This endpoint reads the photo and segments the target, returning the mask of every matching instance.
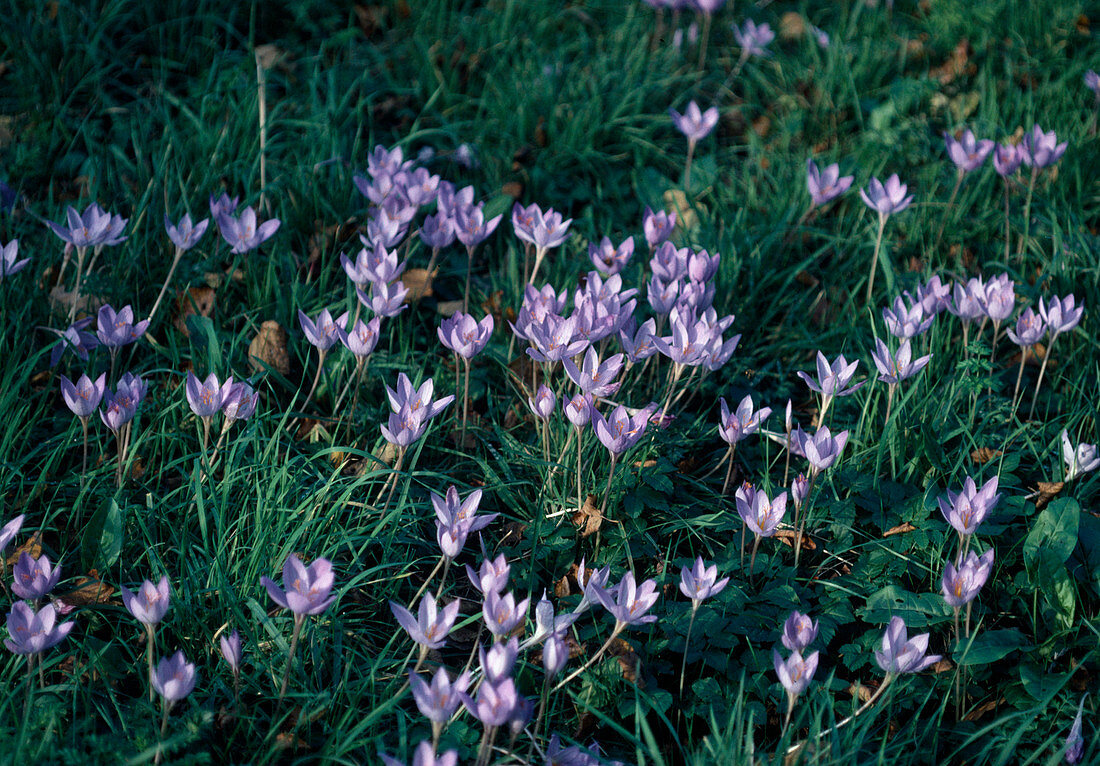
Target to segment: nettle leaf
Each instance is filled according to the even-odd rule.
[[[1029,567],[1034,567],[1040,558],[1040,552],[1043,548],[1055,555],[1061,564],[1069,558],[1077,544],[1080,520],[1080,507],[1073,498],[1061,498],[1053,502],[1038,515],[1024,543],[1024,555]]]
[[[909,628],[917,628],[940,623],[952,619],[953,611],[946,603],[940,594],[926,593],[917,594],[909,592],[895,585],[889,585],[868,597],[866,607],[859,611],[863,619],[870,623],[887,624],[893,616],[900,616]]]
[[[1018,629],[1002,629],[1004,630],[980,631],[973,640],[963,639],[956,643],[952,651],[953,657],[957,664],[963,666],[983,665],[1002,659],[1014,651],[1031,646],[1023,634]]]

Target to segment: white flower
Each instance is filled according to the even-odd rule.
[[[1067,431],[1063,430],[1061,435],[1063,460],[1066,464],[1066,471],[1065,482],[1069,481],[1100,466],[1100,455],[1095,444],[1079,443],[1075,449],[1069,439]]]

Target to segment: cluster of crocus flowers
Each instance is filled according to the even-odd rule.
[[[234,421],[247,420],[254,413],[258,403],[258,395],[248,383],[241,381],[235,382],[231,376],[221,383],[215,373],[210,373],[205,380],[201,380],[189,371],[185,386],[187,401],[193,413],[201,420],[203,428],[203,447],[204,453],[208,445],[210,427],[214,417],[220,411],[225,419],[215,449],[215,453],[220,448],[222,441]]]
[[[746,394],[735,410],[731,412],[724,397],[720,397],[720,421],[718,427],[719,436],[729,445],[725,459],[729,461],[721,493],[725,497],[733,472],[734,465],[733,460],[737,444],[748,436],[756,433],[773,410],[768,406],[755,409],[751,396]]]
[[[964,481],[961,492],[947,491],[946,496],[938,499],[939,509],[951,527],[955,529],[959,537],[959,543],[956,564],[961,562],[970,540],[980,525],[996,505],[1001,496],[997,491],[998,485],[998,476],[991,477],[979,490],[974,479],[968,476]]]
[[[397,389],[386,388],[389,403],[392,410],[387,423],[380,428],[385,439],[402,451],[423,436],[431,419],[455,399],[454,394],[433,401],[434,384],[431,378],[423,382],[419,388],[415,388],[408,377],[403,373],[398,374]]]
[[[57,275],[57,282],[61,283],[73,249],[77,252],[77,271],[73,294],[75,298],[80,298],[86,255],[90,247],[94,254],[87,266],[89,272],[103,247],[118,245],[128,238],[121,233],[129,220],[103,210],[98,204],[93,202],[82,214],[70,205],[66,211],[66,220],[64,224],[47,221],[47,225],[66,245],[63,261]],[[80,301],[72,300],[70,310],[70,322],[77,311]]]
[[[756,556],[762,538],[774,536],[786,512],[787,492],[782,491],[772,499],[763,489],[757,489],[746,482],[735,493],[736,508],[739,515],[747,528],[754,533],[754,541],[749,568],[750,576],[753,570]]]
[[[783,644],[791,653],[785,660],[778,650],[773,650],[773,665],[777,675],[787,695],[788,703],[783,725],[785,730],[789,725],[790,718],[798,698],[805,690],[813,678],[818,666],[819,652],[815,651],[804,656],[805,651],[816,638],[818,633],[818,624],[807,615],[794,610],[785,622],[781,639]]]
[[[517,238],[524,242],[525,254],[525,283],[530,285],[534,282],[542,262],[549,251],[563,244],[567,238],[572,219],[565,219],[562,214],[555,211],[551,208],[544,212],[536,203],[526,207],[515,202],[512,212],[512,220],[513,230]],[[533,265],[528,273],[527,255],[533,248],[535,257]]]

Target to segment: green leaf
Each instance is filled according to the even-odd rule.
[[[1043,668],[1028,664],[1020,666],[1020,676],[1025,691],[1035,699],[1045,704],[1049,702],[1063,687],[1070,679],[1072,673],[1046,673]]]
[[[221,369],[222,361],[221,345],[218,339],[213,323],[210,318],[196,314],[187,315],[186,321],[192,343],[195,347],[205,349],[209,366],[209,371],[216,372]]]
[[[967,639],[957,642],[953,650],[954,659],[958,665],[963,666],[984,665],[1002,659],[1013,651],[1030,646],[1022,633],[1017,628],[979,632],[972,641]]]
[[[1064,562],[1069,558],[1077,544],[1080,519],[1080,508],[1077,502],[1071,498],[1061,498],[1053,502],[1039,514],[1024,543],[1024,555],[1030,567],[1037,563],[1041,549],[1047,549],[1054,553],[1060,562]]]
[[[951,619],[953,611],[939,594],[927,593],[918,594],[909,592],[895,585],[885,587],[868,597],[866,606],[860,611],[864,620],[872,623],[887,624],[893,615],[901,617],[909,628],[917,628],[935,624]]]
[[[121,552],[122,542],[123,514],[116,501],[112,497],[103,503],[93,516],[85,530],[81,545],[81,560],[85,571],[94,568],[102,570],[111,567],[118,559]]]

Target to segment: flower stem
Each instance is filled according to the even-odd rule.
[[[467,268],[465,286],[463,308],[463,313],[468,313],[470,286],[471,282],[472,264],[473,255],[474,251],[474,247],[468,245],[467,250]]]
[[[959,167],[957,174],[955,183],[938,230],[933,249],[933,253],[937,252],[941,243],[947,220],[958,195],[964,175],[964,171]]]
[[[326,355],[326,351],[322,349],[318,349],[319,355],[319,360],[316,374],[302,407],[303,412],[305,411],[305,407],[309,404],[318,385],[323,369],[324,360]]]
[[[690,193],[690,174],[692,162],[696,141],[692,139],[689,139],[685,166],[683,186],[685,194]]]
[[[865,300],[865,304],[870,304],[872,297],[875,278],[885,224],[887,216],[879,213],[879,224],[875,247],[871,264]]]
[[[148,320],[151,324],[165,295],[172,278],[184,251],[183,249],[177,246],[175,250],[174,258],[164,282],[152,309],[148,316]]]
[[[560,682],[553,687],[552,691],[556,692],[562,688],[569,682],[593,665],[603,654],[622,631],[625,627],[624,623],[618,620],[612,633],[606,641],[594,655],[580,667]]]
[[[154,689],[153,685],[154,671],[153,663],[155,646],[155,625],[146,624],[147,644],[147,660],[149,688],[149,697],[151,704],[154,700]]]
[[[291,640],[288,651],[287,660],[282,681],[280,687],[278,701],[281,703],[285,696],[289,681],[289,677],[293,664],[293,660],[299,638],[305,619],[305,614],[295,614],[294,619],[294,625]]]
[[[696,616],[698,607],[698,603],[693,603],[693,606],[689,623],[689,628],[685,640],[685,645],[682,660],[679,687],[679,695],[682,700],[686,666],[686,662],[693,626]]]
[[[1007,264],[1009,260],[1011,246],[1010,241],[1011,237],[1010,222],[1009,182],[1007,176],[1004,180],[1004,202],[1005,224],[1005,250],[1004,263]]]
[[[1024,222],[1025,230],[1018,243],[1017,256],[1022,256],[1024,249],[1030,238],[1030,211],[1034,189],[1036,183],[1038,168],[1033,166],[1029,181],[1028,190],[1025,202],[1024,215]]]
[[[1056,339],[1057,333],[1051,339],[1045,350],[1044,355],[1030,408],[1028,417],[1029,421],[1033,415],[1036,406],[1037,398],[1043,379],[1053,344]]]

